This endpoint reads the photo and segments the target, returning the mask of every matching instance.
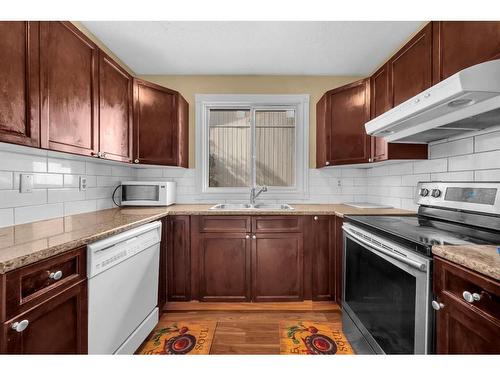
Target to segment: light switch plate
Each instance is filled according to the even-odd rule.
[[[23,193],[31,193],[33,190],[33,179],[34,179],[32,174],[20,174],[20,192]]]
[[[85,191],[87,188],[87,178],[82,176],[80,176],[79,179],[79,190],[81,191]]]

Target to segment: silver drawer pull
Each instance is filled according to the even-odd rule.
[[[52,272],[49,274],[49,279],[58,280],[60,280],[62,277],[63,276],[62,271],[58,270],[60,271]]]
[[[446,306],[443,303],[433,300],[431,304],[433,309],[437,311],[442,309]]]
[[[463,295],[464,300],[470,303],[473,303],[477,301],[480,301],[481,297],[481,295],[477,293],[470,293],[469,291],[465,291],[464,290]]]
[[[29,321],[27,320],[21,320],[23,321],[13,323],[11,326],[11,328],[17,332],[21,332],[25,330],[28,326],[29,325]]]

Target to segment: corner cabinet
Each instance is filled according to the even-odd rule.
[[[326,92],[316,106],[317,116],[317,167],[371,162],[371,138],[366,134],[364,125],[370,118],[370,92],[369,79],[364,79]]]
[[[3,21],[0,24],[0,141],[36,147],[40,147],[39,130],[40,111],[39,104],[39,82],[38,78],[39,64],[39,22]]]
[[[69,22],[40,22],[40,51],[41,117],[41,148],[90,156],[96,155],[98,148],[98,47]]]
[[[150,164],[187,167],[188,157],[187,149],[188,135],[188,108],[186,100],[177,92],[143,80],[134,79],[134,164]]]
[[[440,258],[435,258],[434,267],[434,292],[439,308],[436,312],[436,354],[500,354],[500,283],[494,280]],[[466,301],[467,294],[472,298]]]

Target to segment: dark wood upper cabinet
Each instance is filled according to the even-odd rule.
[[[375,162],[387,160],[404,159],[428,159],[428,146],[425,144],[411,144],[389,143],[381,137],[371,137],[371,145],[372,161]],[[393,90],[391,84],[391,65],[386,63],[370,77],[371,101],[371,117],[372,119],[384,113],[393,107],[391,99]]]
[[[433,57],[434,61],[433,78],[433,82],[437,83],[442,80],[467,67],[490,60],[500,58],[500,22],[496,21],[436,21],[432,22],[433,30]]]
[[[187,139],[188,133],[187,128],[188,124],[187,103],[178,92],[163,87],[143,80],[134,79],[134,163],[140,163],[187,167]]]
[[[73,153],[90,156],[95,154],[98,150],[98,119],[97,115],[98,107],[98,47],[69,22],[40,22],[40,44],[41,62],[40,71],[41,93],[41,146],[48,149]]]
[[[2,329],[2,340],[5,344],[5,350],[7,354],[87,354],[87,295],[86,282],[84,281],[60,293],[34,308],[4,323]],[[25,330],[20,333],[11,327],[16,322],[20,322],[26,319],[29,323]]]
[[[308,246],[312,246],[311,252],[312,270],[312,300],[335,300],[335,261],[334,257],[335,245],[335,216],[322,215],[324,216],[316,216],[312,217],[311,234],[311,242]]]
[[[429,23],[389,60],[390,84],[390,105],[393,107],[398,105],[428,88],[432,85],[432,24]]]
[[[20,144],[28,146],[39,147],[39,119],[39,82],[38,78],[39,64],[39,22],[1,21],[0,26],[0,141]]]
[[[369,162],[371,155],[371,139],[366,133],[364,125],[370,118],[370,90],[369,79],[364,79],[335,89],[326,93],[317,105],[317,146],[317,167],[333,165],[351,164]]]
[[[500,354],[500,283],[496,281],[437,257],[434,264],[434,293],[438,301],[444,305],[440,310],[436,311],[436,354]],[[466,302],[462,295],[465,291],[478,294],[481,299],[472,303]]]
[[[251,265],[250,252],[251,242],[250,235],[242,233],[203,233],[200,238],[198,243],[199,263],[199,301],[216,301],[237,302],[250,301],[250,277]]]
[[[170,216],[167,221],[167,285],[168,295],[167,300],[176,301],[187,301],[191,299],[191,233],[190,216]]]
[[[132,126],[133,122],[132,105],[132,97],[133,81],[131,76],[119,65],[107,55],[103,52],[99,50],[99,149],[101,157],[114,160],[128,162],[132,162]]]

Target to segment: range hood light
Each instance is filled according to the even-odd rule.
[[[467,106],[473,104],[474,104],[474,100],[470,99],[459,99],[451,101],[447,104],[449,107],[453,107],[454,108]]]

